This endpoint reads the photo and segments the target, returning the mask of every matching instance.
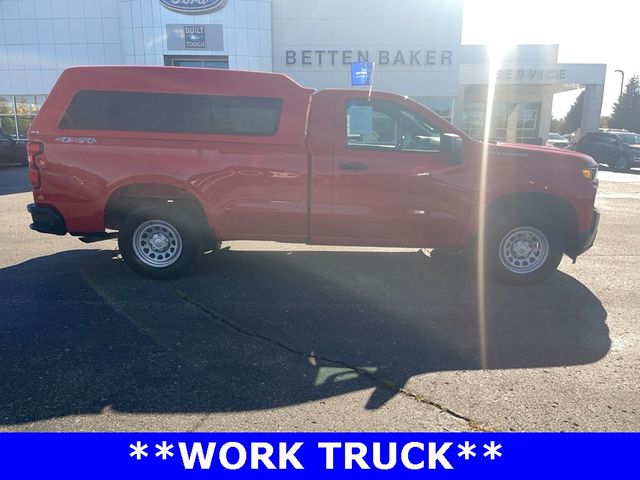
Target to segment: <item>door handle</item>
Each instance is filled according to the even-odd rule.
[[[365,170],[369,168],[366,164],[358,162],[349,162],[347,163],[341,163],[339,164],[339,168],[345,170]]]

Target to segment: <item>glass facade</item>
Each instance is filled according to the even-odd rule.
[[[464,104],[463,117],[463,123],[462,127],[465,132],[472,137],[478,139],[482,139],[484,135],[484,127],[486,112],[486,103],[482,102],[470,102]]]
[[[541,102],[521,102],[519,103],[496,103],[493,110],[492,121],[492,129],[490,137],[493,140],[532,144],[540,144],[539,126]],[[486,112],[486,103],[478,102],[472,102],[464,104],[463,125],[464,132],[477,139],[483,138]]]
[[[538,138],[539,122],[541,102],[535,102],[533,103],[499,103],[495,105],[493,114],[492,137],[497,140],[531,144],[539,143]]]
[[[197,68],[206,68],[229,69],[229,58],[225,56],[205,56],[201,57],[183,56],[165,56],[165,66],[173,66]]]
[[[452,124],[454,109],[454,98],[450,97],[412,97],[414,100],[428,108]]]
[[[0,95],[0,125],[3,131],[14,138],[18,140],[27,138],[29,126],[40,109],[46,98],[46,95],[20,95],[16,96],[6,95]]]

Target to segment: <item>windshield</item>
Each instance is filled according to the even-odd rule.
[[[618,134],[618,136],[623,143],[629,145],[637,144],[638,142],[638,135],[637,135],[630,133],[626,133],[622,134]]]

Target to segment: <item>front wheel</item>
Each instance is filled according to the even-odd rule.
[[[562,236],[557,226],[551,220],[540,215],[516,215],[510,218],[490,221],[488,239],[485,251],[486,265],[497,279],[507,284],[520,285],[529,285],[537,283],[545,279],[555,272],[562,258],[563,252]]]
[[[167,208],[140,207],[127,216],[119,232],[118,243],[121,255],[128,266],[137,273],[145,277],[155,279],[165,279],[176,278],[187,271],[201,252],[201,237],[193,226],[179,215],[179,211]]]

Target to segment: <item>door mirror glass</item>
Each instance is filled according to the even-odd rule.
[[[459,165],[464,163],[463,143],[462,139],[459,135],[447,133],[443,133],[440,137],[440,151],[446,155],[447,155],[449,165]]]

